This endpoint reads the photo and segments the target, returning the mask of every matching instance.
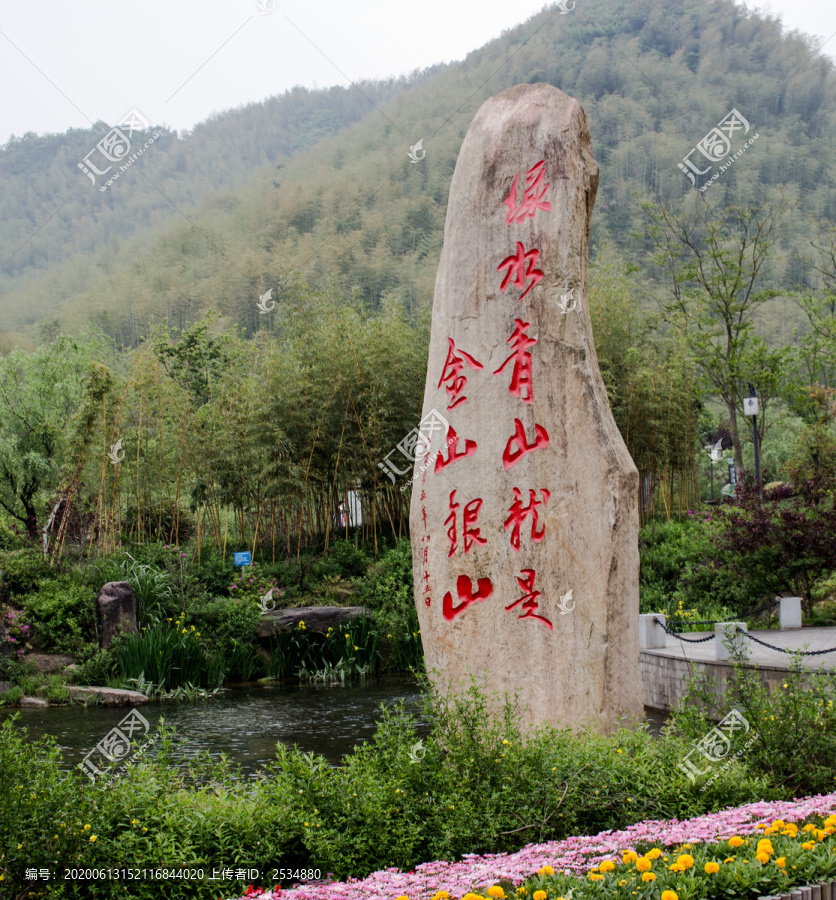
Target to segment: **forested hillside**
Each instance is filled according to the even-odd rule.
[[[346,299],[356,296],[375,309],[386,295],[396,296],[410,314],[431,300],[449,183],[462,137],[481,101],[515,83],[547,81],[579,99],[589,119],[601,177],[593,221],[593,254],[608,239],[640,270],[644,302],[663,291],[639,200],[656,192],[675,199],[693,191],[677,164],[733,107],[742,112],[760,138],[710,192],[714,202],[764,198],[771,189],[799,199],[778,235],[768,277],[783,291],[810,283],[810,244],[822,220],[836,217],[830,173],[835,133],[833,65],[813,52],[806,37],[782,34],[778,21],[739,9],[729,0],[583,0],[569,16],[551,7],[458,62],[407,80],[363,85],[361,90],[298,91],[213,119],[183,139],[170,132],[141,160],[149,181],[132,171],[106,193],[96,192],[75,165],[107,128],[12,141],[0,156],[3,189],[0,225],[3,258],[14,254],[1,271],[0,326],[12,340],[36,341],[59,330],[74,331],[93,319],[122,346],[135,345],[155,317],[179,326],[212,308],[250,333],[275,326],[276,313],[260,316],[256,299],[269,288],[281,303],[291,269],[314,286],[328,284]],[[788,340],[803,316],[783,294],[757,312],[761,329],[771,341]],[[421,138],[426,157],[411,164],[407,152]],[[17,251],[17,247],[60,206],[52,219]]]

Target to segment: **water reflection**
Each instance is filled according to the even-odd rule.
[[[137,708],[149,722],[153,731],[161,717],[176,728],[179,737],[185,740],[182,749],[184,756],[193,756],[200,751],[208,751],[214,756],[224,753],[246,773],[252,774],[275,756],[276,743],[296,745],[303,751],[321,754],[334,765],[358,743],[372,739],[381,711],[381,704],[388,707],[403,699],[408,710],[417,716],[420,711],[420,692],[413,678],[402,676],[385,676],[342,686],[290,683],[285,684],[265,683],[231,687],[207,701],[154,703]],[[77,764],[128,712],[128,708],[113,708],[71,706],[37,709],[20,709],[18,724],[28,727],[31,739],[50,734],[55,737],[67,767]],[[15,710],[0,710],[0,721],[12,715]]]
[[[184,756],[191,757],[202,750],[218,757],[222,752],[251,776],[274,758],[277,742],[324,756],[329,763],[336,764],[359,743],[371,740],[382,709],[403,700],[408,711],[420,719],[421,697],[416,681],[408,676],[385,676],[345,685],[261,683],[230,687],[207,701],[154,703],[137,708],[150,723],[152,735],[161,717],[176,728]],[[55,737],[67,768],[75,765],[127,715],[129,709],[71,706],[35,709],[19,709],[18,725],[26,725],[31,739],[50,734]],[[652,734],[657,734],[664,721],[664,714],[644,711]],[[16,711],[0,709],[0,722]],[[426,735],[428,728],[422,722],[417,735]]]

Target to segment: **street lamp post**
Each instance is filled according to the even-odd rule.
[[[744,415],[752,417],[755,469],[756,484],[759,499],[761,496],[761,483],[759,457],[759,449],[757,423],[757,416],[759,412],[759,400],[753,384],[749,382],[750,395],[743,399],[744,409]]]

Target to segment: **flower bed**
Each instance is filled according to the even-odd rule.
[[[517,895],[540,900],[558,898],[558,886],[569,887],[552,872],[573,876],[587,876],[575,886],[586,888],[590,881],[623,889],[629,898],[635,885],[627,885],[632,869],[641,877],[645,874],[632,857],[638,849],[652,845],[680,848],[684,845],[719,844],[719,848],[703,848],[708,858],[732,848],[726,859],[735,854],[729,839],[781,835],[774,840],[782,849],[785,841],[798,842],[798,852],[812,852],[825,841],[836,873],[836,852],[829,838],[836,830],[836,793],[790,801],[758,802],[683,821],[671,820],[641,822],[620,831],[606,831],[594,836],[580,836],[526,847],[517,853],[480,856],[470,855],[455,863],[440,861],[421,864],[412,873],[391,869],[376,872],[364,879],[329,884],[303,885],[256,895],[262,900],[361,900],[431,900],[459,899],[475,892],[486,897],[499,896],[500,888],[487,891],[501,881],[517,886],[527,882],[529,887]],[[764,853],[767,845],[743,844],[748,865],[782,867],[775,861],[789,857],[775,852]],[[658,898],[667,880],[653,879],[638,880],[637,898]],[[684,859],[671,874],[693,877],[697,865],[687,852]],[[826,827],[806,832],[794,825],[816,817],[827,821]],[[663,863],[656,863],[657,872],[664,868],[666,879],[671,869]],[[600,895],[614,896],[617,891],[598,891]],[[649,856],[653,863],[662,853]],[[674,900],[670,890],[664,900]],[[716,875],[712,865],[706,874]]]

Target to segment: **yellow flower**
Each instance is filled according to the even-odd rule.
[[[83,826],[83,830],[88,830],[92,827],[88,824],[86,824]]]
[[[644,872],[642,876],[642,882],[650,882],[656,880],[656,875],[651,872]]]
[[[92,834],[89,840],[91,841],[89,842],[94,842],[97,840],[97,836]]]
[[[626,879],[621,879],[618,883],[619,887],[622,887],[626,885],[627,883]]]
[[[652,861],[646,857],[640,857],[636,862],[636,869],[640,872],[644,873],[649,871],[652,867]]]
[[[677,864],[682,866],[686,870],[694,865],[694,857],[688,854],[682,854],[677,859]]]
[[[774,828],[779,828],[777,829],[783,828],[786,823],[783,821],[785,820],[777,819],[773,821],[772,826]]]
[[[502,743],[504,744],[502,745],[508,745],[509,743],[510,742],[506,739],[504,739]]]
[[[544,890],[539,890],[534,892],[533,896],[533,900],[547,900],[547,894]]]
[[[815,831],[816,830],[816,826],[810,823],[808,823],[808,824],[804,826],[802,830],[805,832]],[[825,820],[825,824],[827,824],[828,820]]]
[[[724,860],[724,863],[728,863],[733,862],[735,861],[736,857],[732,856],[733,857],[729,857]]]
[[[781,868],[785,868],[787,863],[786,862],[786,858],[784,857],[780,857],[775,860],[775,864]]]
[[[771,856],[774,852],[773,846],[770,840],[763,839],[758,842],[757,847],[757,853],[764,853]]]
[[[669,867],[670,871],[677,873],[681,873],[685,871],[685,868],[679,863],[674,863]]]
[[[678,900],[678,896],[675,891],[669,890],[664,890],[661,895],[661,900]]]
[[[824,839],[827,835],[827,831],[817,829],[815,833],[818,841],[820,842],[824,840]]]
[[[831,827],[836,826],[836,815],[830,815],[824,822],[825,827]],[[813,829],[816,826],[812,826]]]
[[[720,865],[716,862],[707,862],[704,867],[705,872],[710,875],[715,874],[719,871]]]
[[[187,633],[187,629],[185,628],[183,628],[181,633]]]
[[[638,855],[633,851],[624,851],[622,859],[625,864],[633,862],[638,859]]]
[[[729,845],[733,848],[737,848],[743,845],[744,841],[741,837],[737,836],[733,836],[729,841]]]
[[[495,885],[488,888],[486,892],[489,897],[494,898],[494,900],[504,900],[506,894],[504,890],[499,886]]]
[[[553,868],[549,865],[544,865],[539,871],[539,875],[546,875],[550,876],[554,874]]]
[[[615,863],[611,860],[605,860],[599,864],[600,872],[607,872],[611,871],[615,869]]]
[[[662,851],[658,848],[653,848],[646,854],[647,858],[653,860],[658,859],[662,855]]]
[[[756,859],[763,864],[769,863],[769,855],[765,853],[760,852],[756,854]]]
[[[809,841],[801,843],[802,849],[809,850],[813,849],[815,845],[815,841]]]
[[[398,897],[397,900],[409,900],[409,899],[406,895],[402,895]]]
[[[623,753],[623,750],[619,748],[616,752],[619,753]]]
[[[589,880],[597,881],[598,880],[603,880],[603,875],[594,872],[590,872],[588,875]]]

